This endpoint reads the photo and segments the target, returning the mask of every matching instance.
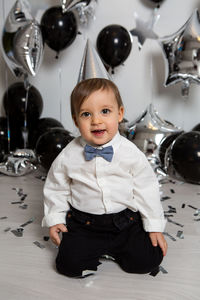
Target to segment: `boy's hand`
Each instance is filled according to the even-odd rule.
[[[154,247],[159,246],[160,246],[161,249],[163,253],[163,257],[164,256],[166,255],[168,246],[166,241],[162,233],[160,232],[150,232],[149,234],[152,244]]]
[[[59,233],[62,232],[66,232],[68,231],[65,225],[63,224],[57,224],[49,228],[50,240],[51,238],[52,242],[58,246],[59,246],[61,241],[60,240]]]

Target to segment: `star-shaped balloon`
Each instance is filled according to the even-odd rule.
[[[191,16],[183,26],[175,33],[169,36],[159,39],[163,51],[165,62],[165,68],[166,72],[164,85],[167,86],[180,82],[182,82],[182,95],[187,96],[189,91],[190,83],[200,83],[200,24],[199,13],[196,8]]]
[[[161,118],[152,103],[151,103],[143,113],[134,121],[129,124],[127,132],[127,138],[131,141],[136,144],[139,149],[144,153],[145,153],[149,160],[157,159],[157,161],[162,162],[164,154],[163,152],[168,144],[173,141],[173,137],[177,136],[184,131],[180,128]]]
[[[132,36],[137,36],[138,40],[138,45],[140,51],[146,39],[157,39],[158,37],[158,36],[153,30],[154,25],[156,24],[160,16],[160,15],[157,14],[157,9],[155,9],[151,17],[148,21],[144,21],[141,19],[139,17],[136,12],[134,13],[136,24],[136,28],[132,29],[130,32]]]

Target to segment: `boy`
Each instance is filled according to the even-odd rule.
[[[67,145],[54,161],[49,171],[44,188],[44,195],[45,215],[42,225],[50,227],[50,238],[59,248],[56,263],[57,270],[64,275],[74,277],[81,277],[96,270],[99,264],[99,258],[105,255],[111,256],[120,266],[124,271],[132,273],[147,273],[158,267],[167,251],[167,244],[162,233],[165,223],[159,193],[158,183],[152,168],[143,153],[131,142],[119,134],[118,125],[123,119],[124,109],[120,94],[115,84],[110,80],[99,78],[95,78],[82,81],[73,89],[71,96],[71,111],[72,117],[81,134]],[[61,243],[60,241],[59,232],[63,232]]]

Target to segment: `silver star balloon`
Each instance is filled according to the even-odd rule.
[[[15,35],[20,29],[22,27],[26,25],[33,19],[30,12],[30,6],[28,1],[24,0],[17,0],[11,9],[6,19],[6,21],[3,29],[2,40],[2,48],[3,54],[5,61],[12,72],[17,76],[21,76],[23,73],[22,67],[20,65],[16,60],[14,56],[14,39]]]
[[[83,24],[87,24],[89,19],[89,18],[94,17],[95,6],[97,2],[97,0],[61,0],[62,9],[63,13],[65,13],[72,10],[76,11],[80,23]]]
[[[158,36],[153,30],[154,25],[156,24],[160,16],[160,15],[157,14],[157,9],[155,9],[151,17],[148,21],[144,21],[138,17],[137,13],[136,12],[134,13],[136,24],[136,28],[132,29],[130,32],[132,36],[136,36],[138,39],[138,47],[140,51],[146,39],[157,39],[158,37]]]
[[[61,0],[62,9],[63,13],[64,13],[73,9],[74,8],[76,8],[78,6],[84,6],[84,7],[89,5],[92,0]]]
[[[140,117],[139,117],[133,122],[129,124],[128,129],[127,135],[128,139],[132,141],[142,152],[144,152],[147,157],[154,162],[163,163],[163,158],[164,154],[163,151],[165,151],[168,143],[169,145],[176,136],[183,132],[182,129],[162,119],[151,103]]]
[[[169,36],[159,39],[160,44],[162,48],[165,62],[165,70],[166,72],[164,85],[167,86],[178,83],[178,82],[182,82],[182,96],[188,96],[190,84],[195,83],[200,84],[200,24],[199,13],[196,8],[191,16],[183,26],[175,33]]]
[[[16,34],[14,38],[14,56],[19,65],[21,65],[25,73],[26,72],[30,74],[30,75],[35,76],[41,64],[41,63],[43,56],[43,43],[42,32],[41,32],[39,24],[34,20],[29,23],[21,28]]]
[[[38,168],[27,158],[25,157],[16,157],[12,154],[8,156],[6,161],[1,163],[0,164],[0,173],[4,174],[5,175],[17,177],[18,176],[22,176],[27,174]]]
[[[95,78],[105,78],[111,80],[111,78],[107,71],[106,71],[105,67],[98,54],[94,47],[92,45],[89,39],[88,39],[85,47],[83,56],[79,73],[78,82],[88,79]]]

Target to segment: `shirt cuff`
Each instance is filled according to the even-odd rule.
[[[142,218],[144,230],[147,232],[163,232],[165,228],[167,221],[167,220],[163,218],[164,219],[150,219]]]
[[[42,227],[49,227],[53,226],[57,224],[65,224],[66,222],[66,212],[61,212],[59,213],[51,214],[44,217],[42,221]]]

